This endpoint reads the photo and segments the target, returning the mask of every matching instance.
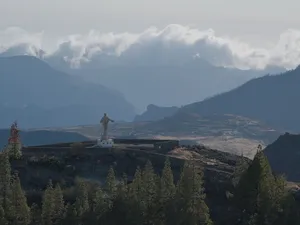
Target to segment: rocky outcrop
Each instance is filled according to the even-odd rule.
[[[135,122],[148,121],[154,121],[158,120],[171,116],[175,114],[179,108],[174,106],[170,107],[162,107],[151,104],[148,106],[146,111],[140,115],[137,115],[134,120]]]

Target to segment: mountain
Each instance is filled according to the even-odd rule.
[[[137,115],[134,120],[135,122],[148,121],[153,121],[162,119],[169,116],[172,116],[179,108],[174,106],[172,107],[161,107],[151,104],[147,106],[147,110],[143,113],[141,115]]]
[[[256,119],[264,122],[275,128],[282,128],[288,130],[300,131],[300,124],[299,120],[300,110],[300,105],[298,104],[300,97],[300,91],[299,87],[300,81],[300,67],[295,69],[278,75],[271,76],[269,75],[251,80],[235,89],[215,96],[200,102],[198,102],[184,106],[178,111],[188,113],[196,113],[202,115],[210,115],[215,113],[220,114],[234,114]]]
[[[34,57],[28,56],[15,56],[13,57],[0,57],[0,115],[1,119],[0,126],[5,128],[10,126],[11,122],[17,120],[22,128],[35,127],[60,126],[69,126],[81,124],[88,124],[97,122],[106,111],[110,116],[116,120],[132,120],[135,114],[133,106],[118,92],[110,89],[102,85],[89,82],[77,77],[69,75],[54,69],[44,62]]]
[[[20,133],[20,137],[21,141],[24,146],[33,146],[51,144],[69,142],[79,142],[86,141],[90,140],[86,137],[80,134],[72,132],[58,131],[36,130],[32,131],[21,131]],[[0,129],[0,151],[7,144],[9,136],[9,132],[11,132],[7,129]]]
[[[287,133],[282,135],[273,143],[267,146],[264,150],[264,152],[267,157],[269,161],[273,171],[280,174],[284,174],[289,181],[300,182],[300,165],[299,167],[300,156],[299,152],[300,146],[300,134],[291,134]]]
[[[82,64],[79,68],[71,68],[66,66],[66,62],[52,57],[47,59],[49,63],[60,70],[64,70],[68,73],[80,76],[89,81],[102,84],[108,87],[118,90],[123,93],[126,98],[130,100],[139,112],[143,112],[149,103],[162,106],[180,106],[203,100],[208,97],[233,89],[253,78],[265,75],[269,72],[282,71],[280,68],[268,68],[265,70],[241,70],[233,68],[216,67],[207,62],[202,59],[195,59],[190,62],[178,64],[166,64],[137,63],[133,61],[128,62],[121,56],[112,63],[110,59],[107,63],[102,57],[98,60],[95,59]],[[55,59],[59,61],[54,62]]]

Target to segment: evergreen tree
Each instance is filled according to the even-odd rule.
[[[42,218],[41,216],[42,212],[38,205],[34,203],[33,203],[30,208],[31,216],[31,225],[38,225],[42,224]]]
[[[88,191],[86,183],[85,183],[81,181],[77,183],[77,195],[76,199],[75,204],[77,215],[78,217],[82,217],[83,218],[85,214],[89,211],[90,207],[89,206]]]
[[[12,193],[11,198],[11,205],[13,214],[11,214],[9,220],[15,225],[26,225],[30,223],[30,209],[27,204],[27,200],[23,191],[21,187],[20,181],[18,177],[19,176],[15,176],[12,183],[11,190]]]
[[[116,196],[117,190],[117,184],[114,171],[113,167],[110,167],[108,173],[106,180],[105,187],[106,190],[108,195],[111,200],[111,203]]]
[[[114,225],[122,224],[126,225],[127,224],[132,224],[132,222],[130,216],[129,209],[131,208],[130,201],[127,194],[128,194],[127,178],[128,177],[124,176],[123,177],[117,186],[117,194],[115,199],[114,200],[113,206],[110,210],[108,214],[107,221],[110,221],[110,224],[116,224]]]
[[[5,217],[5,213],[3,208],[1,204],[0,206],[0,225],[7,225],[8,223]]]
[[[266,225],[271,224],[276,220],[276,214],[278,214],[279,207],[283,197],[284,189],[284,181],[280,178],[275,178],[273,174],[267,159],[264,155],[262,151],[258,151],[253,161],[247,170],[241,178],[236,190],[235,195],[237,206],[239,208],[243,211],[242,216],[242,220],[246,224],[249,219],[254,217],[258,224]]]
[[[66,210],[66,214],[64,219],[63,222],[64,225],[76,225],[80,224],[80,222],[77,216],[78,214],[76,210],[76,206],[75,205],[67,204],[65,208]]]
[[[174,179],[169,158],[167,158],[163,169],[161,179],[160,177],[159,192],[159,200],[158,198],[159,204],[159,214],[160,221],[162,221],[168,223],[168,218],[171,218],[171,215],[175,212],[171,209],[173,209],[173,202],[176,189],[174,182]]]
[[[5,153],[0,153],[0,204],[3,207],[4,211],[8,212],[10,207],[9,196],[11,192],[10,190],[11,180],[11,168],[8,155]]]
[[[152,165],[150,161],[147,161],[144,170],[142,174],[142,199],[141,199],[144,205],[143,207],[145,211],[144,210],[145,223],[148,224],[154,224],[154,219],[157,218],[156,211],[157,213],[156,202],[158,193],[157,186],[157,178],[154,172]]]
[[[178,215],[177,219],[176,224],[193,225],[208,225],[212,224],[209,213],[209,210],[204,200],[206,195],[203,192],[203,180],[202,182],[203,175],[202,171],[196,168],[195,164],[191,164],[185,163],[182,170],[179,182],[178,182],[176,195],[177,211],[177,215]]]
[[[52,225],[53,223],[54,208],[55,206],[54,200],[53,185],[51,180],[50,180],[46,190],[45,191],[43,195],[42,206],[42,224],[45,225]]]
[[[65,209],[63,195],[62,191],[59,184],[58,183],[53,191],[53,198],[54,206],[53,215],[52,220],[53,218],[53,224],[61,224],[61,222],[63,219],[65,215]]]
[[[160,190],[160,199],[165,202],[173,198],[175,193],[175,187],[173,174],[169,158],[167,158],[162,172]]]
[[[142,173],[139,167],[137,167],[132,183],[129,185],[128,190],[128,208],[129,206],[130,210],[128,213],[128,221],[130,221],[129,225],[130,224],[135,225],[139,225],[143,223],[143,214],[144,210],[143,206],[145,205],[142,200],[143,200],[142,195],[143,193],[142,188]]]
[[[101,221],[102,221],[104,217],[107,212],[108,208],[108,204],[106,200],[105,201],[105,196],[101,188],[99,187],[98,187],[95,193],[95,196],[93,200],[93,206],[92,204],[93,210],[93,212],[96,218],[96,221],[100,222]]]

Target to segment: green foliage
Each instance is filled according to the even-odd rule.
[[[9,200],[10,189],[11,181],[11,168],[10,166],[8,154],[4,153],[0,153],[0,198],[1,202],[0,202],[3,207],[4,210],[6,211],[9,204],[8,202]]]
[[[5,213],[3,208],[1,204],[0,207],[0,225],[7,225],[8,223],[8,222],[5,217]]]
[[[10,159],[20,159],[22,156],[22,150],[21,152],[22,147],[21,143],[10,143],[6,146],[5,151],[9,156]]]
[[[56,184],[54,189],[51,179],[43,195],[41,205],[33,203],[30,209],[27,204],[27,200],[21,186],[18,176],[11,176],[11,170],[7,154],[0,154],[0,225],[90,225],[98,224],[111,225],[211,225],[210,211],[206,203],[206,196],[204,192],[203,171],[197,164],[190,162],[185,162],[178,181],[175,186],[170,160],[167,158],[160,177],[156,174],[150,160],[142,169],[137,167],[131,183],[129,183],[126,175],[120,178],[116,177],[113,167],[109,169],[104,186],[83,180],[77,179],[75,185],[65,190],[65,199],[60,185]],[[229,200],[230,210],[235,212],[231,221],[219,224],[260,225],[291,225],[300,224],[300,206],[294,195],[286,191],[286,182],[284,177],[274,175],[267,160],[262,151],[259,151],[249,166],[241,162],[234,175],[237,178],[233,198]]]
[[[109,198],[112,200],[116,197],[117,187],[117,185],[114,171],[113,167],[110,167],[108,173],[106,180],[105,187]]]
[[[212,221],[210,219],[209,210],[205,202],[204,203],[205,195],[203,192],[203,180],[202,182],[203,175],[202,171],[193,164],[190,164],[186,162],[181,173],[180,178],[177,185],[176,198],[175,200],[177,204],[176,213],[177,211],[177,220],[176,224],[180,224],[193,225],[197,224],[206,225],[212,224]]]
[[[53,218],[55,205],[53,195],[53,185],[51,180],[50,180],[46,190],[45,191],[43,196],[42,205],[42,224],[45,225],[52,225],[53,223]]]
[[[19,176],[14,176],[14,178],[11,187],[11,209],[9,217],[9,222],[10,220],[12,224],[19,225],[26,225],[30,223],[31,217],[30,213],[30,209],[27,204],[27,200],[23,191],[21,187],[20,181],[18,177]]]
[[[53,197],[54,207],[52,221],[53,219],[53,224],[61,224],[62,221],[65,216],[65,207],[64,203],[63,194],[59,184],[58,183],[53,191]]]
[[[81,181],[77,183],[77,195],[75,205],[76,210],[77,214],[78,217],[82,217],[86,215],[86,214],[89,210],[90,207],[89,206],[88,192],[87,185],[83,182]]]
[[[282,210],[282,203],[284,198],[285,190],[285,181],[283,177],[277,177],[273,175],[272,171],[267,159],[262,151],[258,151],[253,161],[246,172],[244,173],[239,182],[236,189],[235,198],[237,207],[243,211],[243,215],[242,219],[245,224],[249,221],[255,221],[252,223],[266,225],[270,224],[274,224],[278,220],[278,216]]]

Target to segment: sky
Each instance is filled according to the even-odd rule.
[[[104,32],[108,32],[112,31],[117,32],[139,32],[151,26],[162,28],[170,24],[193,25],[201,29],[206,29],[211,28],[222,34],[242,36],[249,36],[249,39],[259,33],[263,36],[278,35],[285,30],[289,28],[296,28],[300,27],[300,19],[299,14],[300,2],[295,0],[289,0],[283,1],[275,0],[253,0],[249,1],[233,0],[151,0],[127,0],[125,1],[117,0],[24,0],[0,0],[0,28],[3,29],[12,26],[17,26],[30,31],[38,31],[43,30],[52,34],[66,35],[72,33],[78,33],[86,32],[91,29],[101,30]]]
[[[280,54],[282,64],[290,64],[294,67],[298,62],[298,58],[293,49],[300,49],[300,35],[297,30],[300,29],[300,19],[299,14],[300,2],[295,0],[280,1],[276,0],[253,0],[249,1],[233,0],[148,0],[142,0],[62,0],[0,0],[0,32],[5,33],[11,27],[21,29],[29,34],[43,33],[43,47],[48,48],[58,45],[58,42],[72,34],[87,35],[91,31],[106,33],[112,32],[116,34],[122,33],[139,34],[152,27],[162,30],[171,24],[175,24],[205,32],[211,29],[216,37],[249,45],[248,49],[262,48],[269,55],[274,53],[270,49],[276,48],[276,58],[278,58],[278,49],[283,50]],[[8,45],[8,40],[15,40],[18,35],[14,34],[14,39],[7,35],[0,40],[2,46]],[[292,43],[287,52],[285,45]],[[289,63],[285,61],[294,61]]]

